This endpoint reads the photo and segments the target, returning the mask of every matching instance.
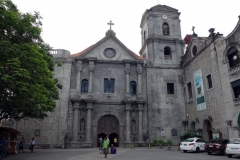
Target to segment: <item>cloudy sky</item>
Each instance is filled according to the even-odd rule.
[[[115,25],[112,28],[116,34],[117,38],[131,50],[138,54],[141,47],[140,23],[142,15],[146,9],[149,9],[157,4],[166,5],[178,9],[181,13],[180,17],[181,21],[182,37],[183,39],[186,34],[191,34],[192,26],[195,26],[195,32],[199,35],[197,36],[205,37],[209,35],[208,28],[215,28],[215,32],[219,32],[226,36],[231,33],[238,21],[238,17],[240,14],[240,0],[12,0],[14,4],[16,4],[21,12],[30,12],[39,11],[43,19],[43,31],[42,36],[45,42],[49,43],[54,49],[64,49],[68,50],[73,54],[81,51],[93,44],[94,44],[104,37],[106,32],[110,28],[107,24],[111,19]]]

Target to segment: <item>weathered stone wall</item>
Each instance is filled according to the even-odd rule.
[[[233,90],[231,86],[231,82],[235,81],[240,79],[240,75],[238,71],[231,75],[229,63],[227,55],[227,51],[232,47],[236,47],[238,50],[238,54],[240,51],[240,20],[237,25],[233,31],[226,38],[222,38],[218,39],[215,43],[219,68],[221,84],[222,84],[222,89],[223,95],[222,97],[225,109],[226,120],[227,121],[231,121],[231,125],[227,125],[225,121],[225,124],[223,121],[224,127],[225,127],[229,138],[234,138],[239,137],[239,132],[238,127],[239,125],[237,121],[238,121],[238,116],[240,112],[239,103],[234,103],[236,102],[234,95]]]
[[[183,133],[183,129],[182,122],[184,119],[185,111],[184,104],[183,89],[182,85],[179,81],[179,75],[181,75],[182,71],[181,69],[165,69],[151,68],[147,68],[147,92],[148,120],[149,124],[148,125],[151,142],[154,139],[161,139],[165,140],[172,139],[175,145],[180,141],[180,137]],[[167,82],[174,83],[174,94],[167,94]],[[177,129],[179,135],[175,136],[172,136],[171,131],[173,128]],[[165,131],[166,135],[165,137],[161,137],[160,133],[162,129]]]
[[[188,114],[189,131],[191,130],[190,126],[192,122],[196,123],[199,129],[203,129],[202,132],[203,137],[207,140],[209,140],[208,131],[204,123],[205,120],[209,121],[209,115],[213,119],[211,123],[212,127],[212,132],[222,132],[224,138],[228,138],[228,135],[226,131],[226,127],[225,122],[226,124],[225,110],[222,95],[222,89],[220,77],[220,71],[218,67],[218,64],[216,52],[214,50],[214,43],[206,43],[205,46],[201,46],[203,42],[201,38],[198,40],[196,38],[189,47],[190,48],[184,56],[186,61],[184,63],[185,87],[186,105],[186,114]],[[202,74],[202,78],[203,82],[205,99],[206,103],[206,110],[197,111],[196,95],[195,90],[194,77],[194,73],[201,68]],[[193,98],[189,98],[187,85],[190,81],[192,85],[192,90]],[[209,89],[207,80],[206,76],[211,74],[212,79],[213,87]],[[192,53],[192,48],[195,44],[199,50],[195,56]],[[198,119],[199,123],[195,121]],[[205,40],[208,42],[210,40]]]
[[[41,147],[39,148],[46,146],[46,144],[50,145],[50,147],[61,147],[64,142],[64,138],[65,136],[68,132],[67,128],[68,106],[70,86],[71,68],[71,59],[68,58],[70,54],[68,51],[64,50],[54,50],[57,51],[53,55],[54,60],[58,62],[63,62],[62,66],[55,66],[54,77],[58,79],[59,83],[59,84],[63,85],[63,89],[59,89],[59,100],[56,101],[56,106],[54,112],[50,113],[48,113],[49,117],[41,121],[35,119],[31,119],[23,120],[16,122],[14,128],[15,128],[23,133],[22,134],[26,140],[27,143],[30,143],[31,138],[34,137],[36,138],[36,147]],[[40,136],[35,136],[35,130],[40,130]]]

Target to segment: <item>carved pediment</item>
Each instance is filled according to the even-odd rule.
[[[130,50],[113,34],[109,33],[102,39],[95,44],[76,54],[72,54],[71,57],[74,58],[78,58],[78,59],[82,57],[88,58],[89,57],[97,57],[97,60],[104,60],[113,61],[126,59],[137,60],[144,60],[146,59],[136,54]]]
[[[153,12],[154,11],[161,11],[174,12],[178,12],[178,10],[168,6],[164,5],[157,5],[151,8]]]

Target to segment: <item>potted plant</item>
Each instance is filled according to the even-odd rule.
[[[162,148],[164,143],[165,142],[161,139],[159,139],[158,142],[159,148]]]
[[[174,143],[170,140],[167,140],[166,143],[168,145],[168,149],[171,149],[171,147],[173,144]]]

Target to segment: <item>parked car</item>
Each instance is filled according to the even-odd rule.
[[[211,141],[206,143],[205,148],[205,150],[209,155],[214,152],[216,153],[225,154],[226,144],[227,144],[229,140],[227,139],[221,139],[223,140],[217,139],[212,139]]]
[[[206,142],[205,140],[200,138],[194,137],[195,138],[191,138],[184,140],[185,141],[181,142],[180,147],[183,152],[191,151],[195,151],[198,152],[203,151],[205,150],[205,146]]]
[[[226,155],[230,158],[234,155],[236,155],[234,154],[240,155],[240,138],[233,138],[232,140],[231,138],[226,146]]]

